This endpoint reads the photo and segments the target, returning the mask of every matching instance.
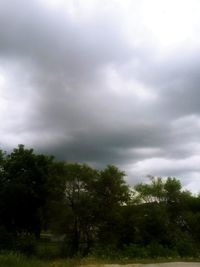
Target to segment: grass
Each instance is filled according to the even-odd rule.
[[[67,259],[45,260],[39,260],[35,258],[23,256],[23,255],[10,252],[0,253],[0,267],[74,267],[88,265],[94,265],[99,266],[103,264],[137,264],[141,263],[142,264],[154,263],[182,261],[186,261],[195,262],[199,261],[199,259],[191,258],[176,258],[178,259],[170,258],[166,258],[146,259],[132,259],[134,260],[129,259],[125,259],[119,260],[121,259],[113,260],[109,259],[109,260],[104,259],[104,260],[92,258],[79,259],[77,258],[71,259]]]
[[[9,252],[10,253],[4,253],[0,254],[0,267],[75,267],[80,265],[80,261],[77,259],[66,259],[58,260],[44,261],[33,258],[26,257],[20,254],[13,253]]]
[[[45,265],[41,262],[37,260],[31,259],[29,259],[21,255],[16,254],[9,252],[11,253],[4,253],[0,255],[0,267],[45,267]]]

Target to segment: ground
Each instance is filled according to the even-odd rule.
[[[148,264],[129,264],[125,265],[111,264],[102,265],[98,265],[98,267],[200,267],[200,263],[186,262],[188,263],[181,262],[178,262],[174,263],[164,263]],[[88,265],[90,266],[86,266],[89,267],[97,267],[97,265]]]

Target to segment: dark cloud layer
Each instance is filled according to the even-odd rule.
[[[144,178],[146,174],[159,175],[172,175],[182,179],[183,184],[194,191],[200,190],[200,107],[199,103],[200,93],[199,87],[200,81],[199,71],[200,64],[198,40],[193,31],[191,39],[177,40],[169,36],[169,45],[165,46],[159,38],[167,36],[167,26],[162,21],[161,26],[166,32],[166,36],[159,35],[160,29],[149,28],[153,20],[145,21],[144,14],[151,15],[153,9],[146,12],[147,1],[117,1],[113,0],[109,3],[98,1],[84,1],[84,5],[79,1],[69,1],[67,7],[56,5],[56,1],[22,0],[8,0],[0,3],[0,117],[3,122],[0,129],[1,146],[8,149],[20,143],[35,147],[38,151],[56,155],[59,159],[84,162],[100,167],[110,164],[115,164],[126,171],[128,182],[134,183]],[[197,1],[191,1],[189,5],[198,6]],[[196,25],[200,25],[200,21],[195,21]],[[153,0],[152,5],[158,3]]]

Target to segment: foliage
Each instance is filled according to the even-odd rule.
[[[22,232],[29,233],[33,233],[37,236],[39,236],[41,229],[41,218],[42,220],[41,212],[47,198],[49,185],[50,171],[53,163],[53,159],[54,158],[42,155],[35,155],[33,149],[25,149],[24,145],[19,145],[19,147],[13,150],[11,154],[5,156],[4,163],[2,167],[2,174],[1,201],[0,216],[3,224],[9,232],[17,234]]]
[[[200,239],[200,196],[194,196],[189,192],[183,190],[180,181],[173,177],[163,178],[149,176],[149,182],[137,184],[132,188],[127,185],[124,179],[126,174],[114,166],[108,166],[100,171],[85,164],[56,161],[53,157],[35,153],[33,149],[27,149],[21,144],[9,154],[0,151],[0,251],[8,250],[29,255],[34,255],[39,258],[48,259],[59,257],[67,257],[92,255],[101,259],[126,258],[192,257],[199,257]]]

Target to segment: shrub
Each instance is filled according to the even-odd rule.
[[[36,255],[38,258],[48,260],[53,259],[64,256],[63,254],[62,256],[62,248],[61,244],[57,242],[47,241],[43,242],[39,241],[37,246]]]
[[[121,254],[119,251],[114,248],[107,246],[105,247],[100,246],[93,248],[93,249],[90,254],[90,256],[91,256],[98,259],[103,260],[109,260],[116,259],[114,260],[120,259],[122,255]]]
[[[124,256],[131,259],[134,258],[146,258],[148,255],[146,248],[141,246],[142,245],[134,244],[130,244],[126,246],[125,245],[122,252],[123,256]]]
[[[4,250],[8,250],[12,249],[14,244],[13,245],[14,240],[13,235],[7,232],[5,228],[6,227],[0,226],[0,251]]]
[[[182,238],[184,239],[180,239],[176,241],[176,244],[174,249],[176,250],[181,257],[198,257],[199,255],[198,251],[198,247],[192,240],[186,239]]]
[[[21,234],[17,236],[15,242],[15,247],[12,249],[18,251],[28,256],[35,254],[37,245],[36,239],[34,235],[28,234]]]

